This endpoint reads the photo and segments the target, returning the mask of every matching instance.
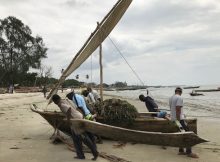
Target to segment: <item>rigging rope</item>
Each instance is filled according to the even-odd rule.
[[[143,82],[135,71],[131,66],[123,55],[122,53],[113,41],[110,37],[109,35],[108,37],[109,39],[118,52],[125,61],[132,71],[137,78],[144,87],[144,82]]]
[[[91,77],[91,84],[92,82],[92,77],[93,73],[92,75],[93,69],[93,64],[92,60],[93,62],[92,58],[92,54],[91,57],[91,74],[90,79]]]

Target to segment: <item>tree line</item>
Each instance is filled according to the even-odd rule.
[[[31,84],[31,79],[37,74],[33,73],[28,73],[30,68],[39,69],[41,66],[41,61],[43,58],[47,58],[47,49],[45,45],[41,36],[38,35],[33,37],[31,29],[20,20],[12,16],[10,16],[4,19],[0,19],[0,74],[1,74],[0,78],[0,82],[2,86],[6,86],[10,84],[18,83],[23,84]]]
[[[52,68],[44,65],[43,66],[41,60],[47,58],[47,51],[48,49],[45,44],[42,37],[38,35],[37,36],[33,36],[31,29],[20,20],[12,16],[8,17],[0,20],[0,87],[7,87],[11,85],[18,84],[21,86],[37,86],[52,85],[56,83],[58,79],[52,77]],[[78,81],[76,77],[76,79],[68,79],[63,83],[63,87],[81,86],[86,83]],[[127,86],[127,82],[120,82],[116,81],[115,84],[107,85],[109,84],[104,84],[105,87],[113,86],[114,87],[123,87]],[[33,72],[29,72],[30,68],[37,69],[39,70],[39,73]],[[94,83],[89,83],[93,86],[99,86]]]

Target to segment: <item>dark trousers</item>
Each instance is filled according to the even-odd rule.
[[[75,134],[75,132],[71,129],[72,136],[73,142],[77,156],[77,157],[81,158],[85,158],[82,148],[82,141],[80,135]]]
[[[73,142],[74,144],[75,150],[76,148],[76,153],[79,158],[85,158],[84,153],[82,147],[82,141],[85,145],[89,146],[88,147],[91,151],[94,157],[96,157],[98,154],[96,145],[94,141],[93,142],[94,136],[90,133],[86,132],[80,135],[77,135],[71,128]]]
[[[180,124],[181,124],[183,128],[186,132],[190,130],[189,129],[185,120],[180,120]],[[192,151],[191,147],[187,147],[186,149],[186,153],[189,154],[193,153],[192,152]],[[179,148],[179,152],[184,152],[184,148]]]
[[[81,134],[81,137],[84,144],[88,146],[88,147],[91,151],[94,157],[96,157],[98,154],[97,147],[95,141],[94,135],[93,134],[89,132],[84,132],[86,133]]]
[[[95,140],[95,136],[91,133],[90,132],[86,132],[87,135],[93,144],[95,148],[97,148]]]

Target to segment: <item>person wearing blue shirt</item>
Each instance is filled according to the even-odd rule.
[[[78,107],[76,108],[79,108],[83,114],[85,119],[92,120],[95,116],[94,114],[93,116],[87,107],[86,103],[84,99],[81,95],[77,94],[73,93],[75,92],[70,92],[70,93],[65,96],[70,100],[74,102],[73,103]]]

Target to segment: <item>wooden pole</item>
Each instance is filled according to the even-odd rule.
[[[99,59],[100,71],[100,87],[99,85],[100,90],[100,94],[101,102],[103,102],[103,73],[102,58],[102,44],[100,44],[99,49],[99,57],[100,55]],[[97,23],[97,28],[101,27],[100,26],[100,24],[98,21]]]
[[[99,57],[100,71],[100,92],[101,102],[103,102],[103,73],[102,58],[102,44],[100,44],[99,51],[100,59]]]

